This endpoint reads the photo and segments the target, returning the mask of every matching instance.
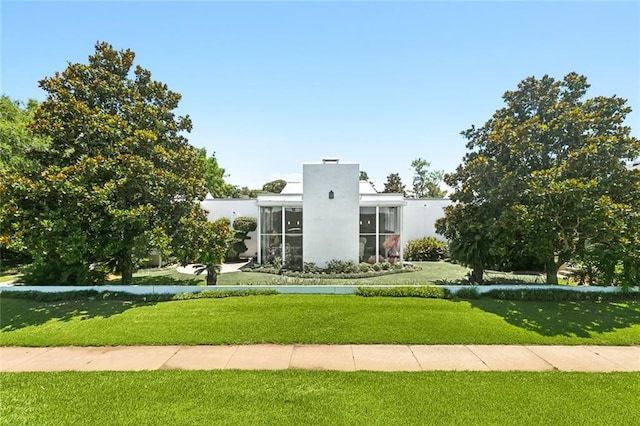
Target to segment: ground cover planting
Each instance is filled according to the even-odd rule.
[[[88,300],[44,302],[0,297],[0,344],[5,346],[126,345],[209,344],[292,343],[377,344],[491,344],[640,345],[640,301],[603,302],[583,301],[520,301],[487,299],[461,300],[323,295],[272,295],[158,302],[115,300]]]
[[[153,424],[296,424],[332,425],[341,424],[459,424],[492,425],[571,424],[591,425],[613,424],[624,425],[638,424],[640,420],[637,396],[640,391],[640,373],[597,373],[446,372],[394,373],[309,371],[287,370],[283,371],[181,371],[22,373],[0,374],[1,418],[4,424],[109,424],[128,425]]]

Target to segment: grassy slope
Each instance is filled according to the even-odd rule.
[[[414,373],[328,372],[287,370],[280,371],[181,371],[0,374],[1,388],[0,420],[4,424],[90,424],[113,425],[178,424],[252,424],[294,425],[378,424],[393,425],[422,424],[526,425],[540,424],[621,425],[640,424],[640,409],[636,401],[640,390],[640,373],[605,374],[563,373],[502,373],[434,372]]]
[[[459,301],[401,298],[365,298],[354,296],[310,295],[278,295],[220,299],[200,299],[149,304],[114,301],[95,301],[46,303],[3,298],[0,302],[1,322],[0,345],[28,346],[168,344],[237,344],[267,342],[287,344],[295,343],[511,344],[566,344],[625,345],[640,344],[640,302],[612,303],[578,302],[515,302],[484,299],[473,301]]]

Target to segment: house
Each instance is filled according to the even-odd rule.
[[[411,240],[435,235],[434,221],[444,215],[443,208],[452,202],[447,199],[405,199],[402,194],[378,193],[368,182],[359,180],[359,163],[342,163],[337,159],[325,159],[320,163],[303,164],[303,182],[289,182],[280,194],[261,194],[255,199],[205,199],[201,205],[208,213],[209,220],[227,217],[232,221],[239,216],[252,216],[258,218],[258,227],[246,242],[248,249],[244,256],[255,257],[259,263],[278,262],[300,268],[305,263],[313,263],[321,267],[331,260],[362,262],[391,261],[403,258],[403,246]]]

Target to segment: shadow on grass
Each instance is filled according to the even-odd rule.
[[[154,304],[154,302],[139,302],[115,300],[91,300],[47,302],[1,297],[0,302],[0,331],[8,332],[31,326],[41,325],[53,319],[60,321],[70,321],[74,319],[84,320],[94,318],[105,318],[122,313],[129,309],[141,306],[146,306]]]
[[[623,303],[582,301],[578,302],[564,302],[512,301],[479,299],[467,301],[475,308],[501,316],[504,320],[513,325],[546,336],[591,337],[591,333],[604,333],[640,324],[640,303],[633,301]]]

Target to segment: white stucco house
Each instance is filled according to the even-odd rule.
[[[367,181],[359,181],[359,163],[342,163],[336,159],[325,159],[318,163],[303,164],[303,182],[289,182],[280,194],[261,194],[255,199],[222,199],[206,198],[201,205],[208,213],[209,221],[227,216],[231,221],[240,216],[250,216],[258,218],[258,227],[246,242],[248,249],[243,255],[249,257],[256,257],[259,263],[267,263],[279,258],[284,264],[300,267],[305,263],[310,262],[322,267],[332,259],[357,262],[387,260],[391,257],[403,258],[403,248],[408,241],[429,236],[436,237],[434,223],[436,219],[443,216],[443,208],[452,202],[447,199],[405,199],[402,194],[378,193]]]

